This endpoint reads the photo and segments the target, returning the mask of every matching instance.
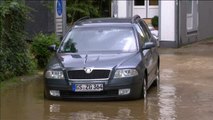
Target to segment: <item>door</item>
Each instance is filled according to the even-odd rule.
[[[144,58],[145,62],[145,67],[147,68],[148,76],[147,75],[148,79],[147,85],[150,86],[155,78],[156,78],[156,74],[155,74],[157,69],[156,68],[156,61],[158,61],[154,59],[156,59],[155,56],[155,48],[150,48],[152,49],[144,50],[143,49],[143,53],[145,60]],[[139,20],[139,25],[143,35],[141,35],[145,37],[143,37],[144,41],[144,44],[148,43],[146,42],[151,42],[152,40],[152,38],[148,28],[142,20]]]
[[[140,15],[141,18],[151,18],[155,16],[158,16],[159,13],[158,12],[159,7],[158,6],[159,3],[157,2],[160,0],[133,0],[134,4],[133,5],[133,15],[137,15],[136,14]]]

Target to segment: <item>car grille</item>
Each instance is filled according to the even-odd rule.
[[[83,70],[73,70],[75,71],[71,70],[73,71],[68,71],[68,75],[69,79],[105,79],[109,78],[110,70],[94,70],[89,74],[88,74]]]

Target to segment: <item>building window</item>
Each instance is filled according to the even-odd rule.
[[[149,0],[149,5],[153,6],[157,6],[158,4],[158,0]]]
[[[186,3],[187,1],[186,5],[187,3],[187,31],[189,32],[193,31],[197,31],[198,27],[198,0],[187,0]]]
[[[144,6],[145,4],[145,0],[135,0],[134,4],[136,5],[134,6]]]
[[[192,0],[188,0],[185,2],[187,2],[186,6],[187,4],[187,14],[192,14],[192,9],[193,5],[192,7],[193,1]]]

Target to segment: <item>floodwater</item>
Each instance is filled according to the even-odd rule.
[[[43,99],[43,84],[42,79],[34,81],[30,83],[1,93],[1,103],[0,120],[212,120],[213,118],[213,40],[210,41],[198,43],[178,49],[160,49],[161,57],[161,83],[159,88],[152,87],[148,92],[148,96],[146,100],[120,101],[99,102],[71,101],[51,101]]]

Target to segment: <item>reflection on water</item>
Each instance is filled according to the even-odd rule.
[[[50,104],[49,111],[49,112],[53,113],[56,112],[60,112],[60,105],[58,104],[52,104],[51,106]]]
[[[175,105],[176,99],[176,88],[171,85],[166,86],[164,85],[162,86],[161,86],[159,94],[159,101],[158,106],[159,104],[159,109],[160,115],[159,120],[172,120],[176,119],[177,115],[176,117],[176,109],[175,111],[176,103]]]
[[[162,73],[161,76],[163,79],[164,80],[169,80],[169,81],[173,80],[174,77],[177,76],[177,75],[173,69],[166,68],[168,69],[162,69],[161,72]]]
[[[126,120],[130,119],[135,120],[147,119],[149,120],[164,119],[168,120],[169,119],[176,119],[176,110],[175,112],[176,104],[176,88],[171,85],[166,85],[162,83],[158,91],[154,87],[149,90],[148,98],[145,100],[128,101],[102,102],[87,102],[65,101],[56,101],[44,100],[42,96],[43,96],[43,82],[39,80],[34,82],[33,82],[28,85],[13,89],[8,91],[1,95],[1,113],[0,120],[14,120],[12,119],[20,120],[52,120],[86,120],[91,119],[106,120]],[[174,72],[167,72],[172,74]]]
[[[23,86],[18,89],[11,90],[1,96],[1,113],[0,120],[14,120],[12,119],[20,120],[52,120],[86,120],[91,119],[106,120],[126,120],[130,119],[134,120],[149,119],[147,120],[166,119],[172,119],[176,118],[175,105],[175,100],[176,88],[171,85],[166,85],[162,84],[157,92],[156,88],[151,88],[149,91],[148,98],[145,100],[128,101],[102,102],[87,102],[65,101],[56,101],[44,100],[42,96],[43,96],[43,82],[39,80],[34,82],[28,85]]]
[[[80,120],[95,119],[99,119],[97,118],[102,119],[108,119],[102,114],[104,113],[98,112],[84,111],[78,111],[80,112],[76,112],[70,113],[70,115],[69,119],[72,120]]]
[[[74,112],[75,111],[71,112],[73,111],[66,113],[65,113],[62,111],[61,110],[62,114],[61,115],[57,115],[53,113],[56,112],[60,112],[60,105],[57,105],[53,104],[55,105],[50,105],[50,112],[48,118],[49,116],[49,120],[61,119],[74,120],[81,120],[100,119],[104,120],[105,119],[109,119],[113,117],[111,116],[105,116],[102,110],[94,112],[95,111],[85,111],[87,110],[82,111],[78,111]],[[135,117],[131,116],[131,110],[127,108],[122,108],[117,111],[117,116],[114,116],[115,119],[122,119],[120,120],[127,119],[132,119]]]
[[[79,120],[102,119],[100,120],[109,119],[115,119],[119,120],[130,119],[138,119],[143,118],[143,113],[144,115],[143,108],[143,100],[128,102],[129,101],[123,102],[75,102],[67,102],[55,101],[51,101],[45,100],[44,105],[45,112],[46,118],[44,119],[53,120],[59,119],[74,120]]]
[[[44,119],[53,120],[59,119],[74,120],[83,120],[98,119],[104,120],[113,119],[120,120],[131,119],[136,120],[134,119],[142,120],[140,119],[157,120],[155,119],[162,120],[172,120],[177,118],[176,111],[176,89],[174,86],[170,85],[161,85],[157,94],[156,89],[157,88],[152,88],[150,89],[148,98],[145,100],[131,101],[127,101],[105,102],[81,102],[65,101],[67,102],[61,101],[51,101],[45,100],[44,105],[45,112],[46,118]]]

